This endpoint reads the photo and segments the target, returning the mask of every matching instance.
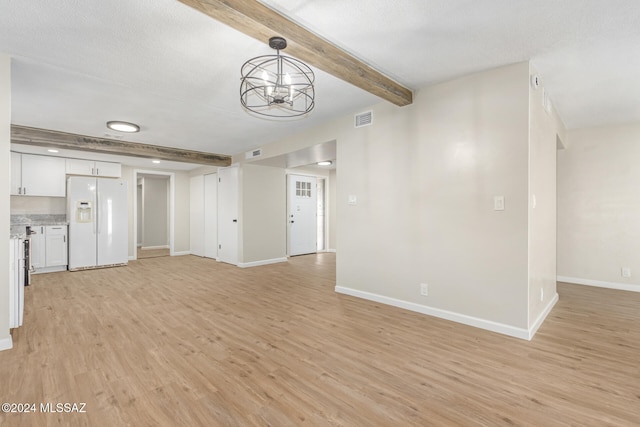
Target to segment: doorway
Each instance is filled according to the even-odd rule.
[[[174,238],[174,174],[165,172],[134,170],[134,181],[136,185],[136,192],[133,198],[134,202],[134,228],[135,243],[133,259],[153,258],[163,256],[170,256],[174,254],[174,248],[173,244]]]

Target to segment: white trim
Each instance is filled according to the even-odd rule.
[[[139,249],[146,250],[163,249],[169,249],[169,246],[167,245],[162,245],[160,246],[154,246],[142,247]]]
[[[130,255],[129,257],[128,255],[128,260],[131,261],[133,261],[137,259],[136,256],[134,256]]]
[[[336,249],[330,249],[332,248],[328,249],[327,248],[326,252],[336,253]]]
[[[559,282],[564,282],[583,285],[598,287],[621,290],[637,292],[640,292],[640,285],[636,284],[626,283],[609,282],[587,279],[571,277],[563,276],[557,276],[556,280]]]
[[[266,265],[283,262],[287,262],[288,258],[284,257],[283,258],[279,258],[264,260],[257,261],[245,263],[238,263],[237,266],[241,268],[245,268],[259,266]]]
[[[11,336],[7,337],[7,338],[0,340],[0,351],[12,349],[13,345]]]
[[[191,255],[191,252],[189,251],[183,251],[175,252],[175,251],[169,256],[180,256]]]
[[[339,286],[335,286],[335,291],[344,294],[377,302],[436,317],[491,331],[526,340],[530,340],[533,335],[530,330],[470,316],[458,313],[418,304],[367,292]]]
[[[529,331],[529,336],[528,340],[531,340],[538,330],[557,302],[558,302],[559,298],[557,292],[545,308],[539,315],[535,322],[530,326]]]

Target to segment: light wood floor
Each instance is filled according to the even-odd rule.
[[[640,426],[640,294],[563,284],[559,285],[560,301],[534,339],[529,342],[335,293],[335,253],[291,258],[289,263],[243,269],[192,256],[143,259],[118,268],[37,275],[26,292],[25,326],[13,331],[14,350],[0,352],[0,402],[86,402],[86,414],[0,414],[0,426],[88,425],[93,426],[425,426],[433,425]]]

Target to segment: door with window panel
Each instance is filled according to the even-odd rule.
[[[288,175],[288,215],[287,219],[288,225],[288,254],[292,256],[313,253],[317,253],[317,177],[298,175]]]

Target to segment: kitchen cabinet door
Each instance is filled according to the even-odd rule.
[[[30,237],[30,248],[31,264],[34,269],[44,268],[46,264],[46,257],[45,226],[31,226],[32,233]]]
[[[46,239],[45,237],[46,244],[46,267],[63,266],[67,265],[67,226],[46,226]]]
[[[102,177],[106,177],[121,178],[121,163],[103,162],[96,161],[95,164],[96,175]]]
[[[95,168],[94,162],[89,160],[75,159],[66,159],[66,174],[73,175],[85,175],[92,176]]]
[[[78,159],[66,159],[66,173],[70,175],[95,176],[121,178],[121,164],[119,163],[94,161]]]
[[[41,196],[66,197],[66,188],[65,159],[63,158],[26,154],[22,154],[22,194],[29,196]]]
[[[15,152],[11,152],[11,186],[10,195],[22,195],[22,168],[21,164],[22,160],[22,154]]]

